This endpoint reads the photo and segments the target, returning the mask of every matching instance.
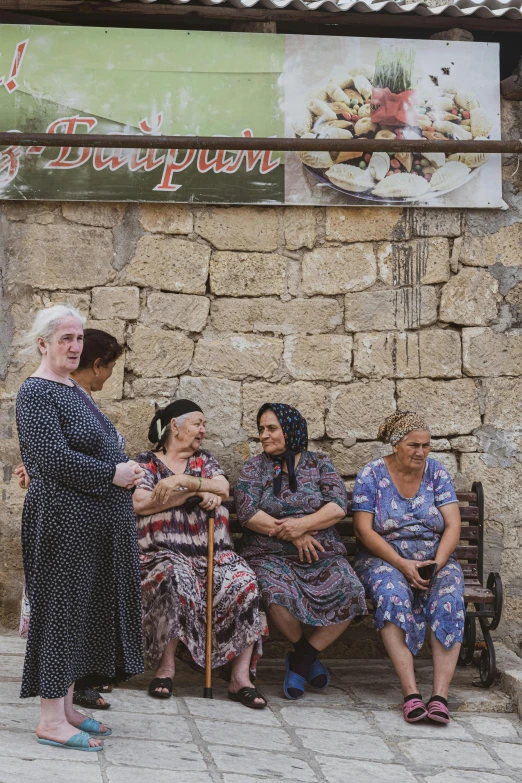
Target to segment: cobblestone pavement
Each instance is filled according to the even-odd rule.
[[[331,661],[332,684],[327,693],[308,693],[300,703],[290,703],[281,695],[282,663],[267,660],[260,668],[259,687],[270,701],[270,710],[254,711],[226,701],[226,684],[219,680],[214,683],[214,700],[202,700],[203,678],[180,664],[176,680],[176,697],[165,701],[153,700],[146,694],[147,675],[136,679],[110,694],[111,710],[92,713],[96,718],[106,720],[114,731],[101,754],[89,754],[37,745],[33,731],[38,719],[38,699],[19,701],[19,683],[23,657],[23,642],[13,635],[0,637],[0,783],[177,783],[352,783],[520,783],[522,779],[522,725],[508,697],[496,687],[486,691],[470,685],[476,671],[458,669],[452,691],[453,722],[448,727],[426,724],[406,725],[400,714],[401,695],[388,661]],[[419,682],[426,698],[429,694],[431,665],[419,661]]]

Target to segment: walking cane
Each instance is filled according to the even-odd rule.
[[[214,534],[215,510],[211,510],[208,515],[208,545],[207,568],[207,606],[206,629],[206,645],[205,668],[205,685],[202,698],[213,699],[212,686],[212,621],[213,599],[213,577],[214,555]]]

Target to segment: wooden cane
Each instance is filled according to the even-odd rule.
[[[205,685],[203,693],[203,698],[213,699],[212,686],[212,622],[213,600],[213,581],[214,559],[214,534],[215,510],[211,510],[208,515],[208,547],[207,570],[207,606],[206,629],[205,681]]]

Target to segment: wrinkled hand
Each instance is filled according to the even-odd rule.
[[[116,470],[113,479],[113,484],[120,487],[131,489],[139,484],[142,480],[144,476],[144,472],[140,465],[136,462],[132,460],[126,462],[120,463],[116,466]]]
[[[305,533],[292,542],[298,551],[300,563],[305,561],[310,563],[319,559],[318,551],[323,552],[325,551],[323,546],[309,533]]]
[[[173,493],[178,491],[186,486],[186,477],[183,473],[182,474],[174,475],[159,481],[152,492],[151,499],[152,503],[160,505],[167,503]]]
[[[200,495],[202,499],[199,505],[203,508],[208,511],[213,510],[217,508],[221,505],[222,501],[221,497],[213,493],[209,492],[201,492]]]
[[[23,489],[28,489],[30,482],[30,478],[22,462],[14,468],[14,474],[18,477],[19,483],[19,487]]]
[[[401,563],[400,570],[405,577],[411,587],[422,591],[426,591],[429,589],[430,581],[421,578],[418,572],[418,568],[435,563],[436,561],[431,560],[417,561],[404,559],[403,563]]]
[[[283,518],[281,519],[275,519],[274,521],[277,527],[270,533],[270,537],[275,537],[281,540],[293,542],[298,538],[303,535],[302,522],[302,518]]]

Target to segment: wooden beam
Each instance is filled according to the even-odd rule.
[[[280,22],[351,28],[358,32],[367,27],[395,30],[423,29],[430,32],[450,29],[454,27],[470,30],[504,33],[522,32],[522,19],[466,17],[434,16],[421,16],[411,13],[392,14],[380,13],[360,13],[313,11],[302,11],[291,9],[270,9],[259,7],[241,9],[225,5],[213,7],[190,3],[181,6],[159,3],[146,4],[127,2],[112,3],[108,0],[0,0],[0,10],[22,13],[37,13],[39,17],[49,14],[54,18],[70,23],[83,24],[91,23],[123,26],[127,23],[155,27],[174,26],[179,19],[195,18],[219,21],[226,20],[252,22]]]

